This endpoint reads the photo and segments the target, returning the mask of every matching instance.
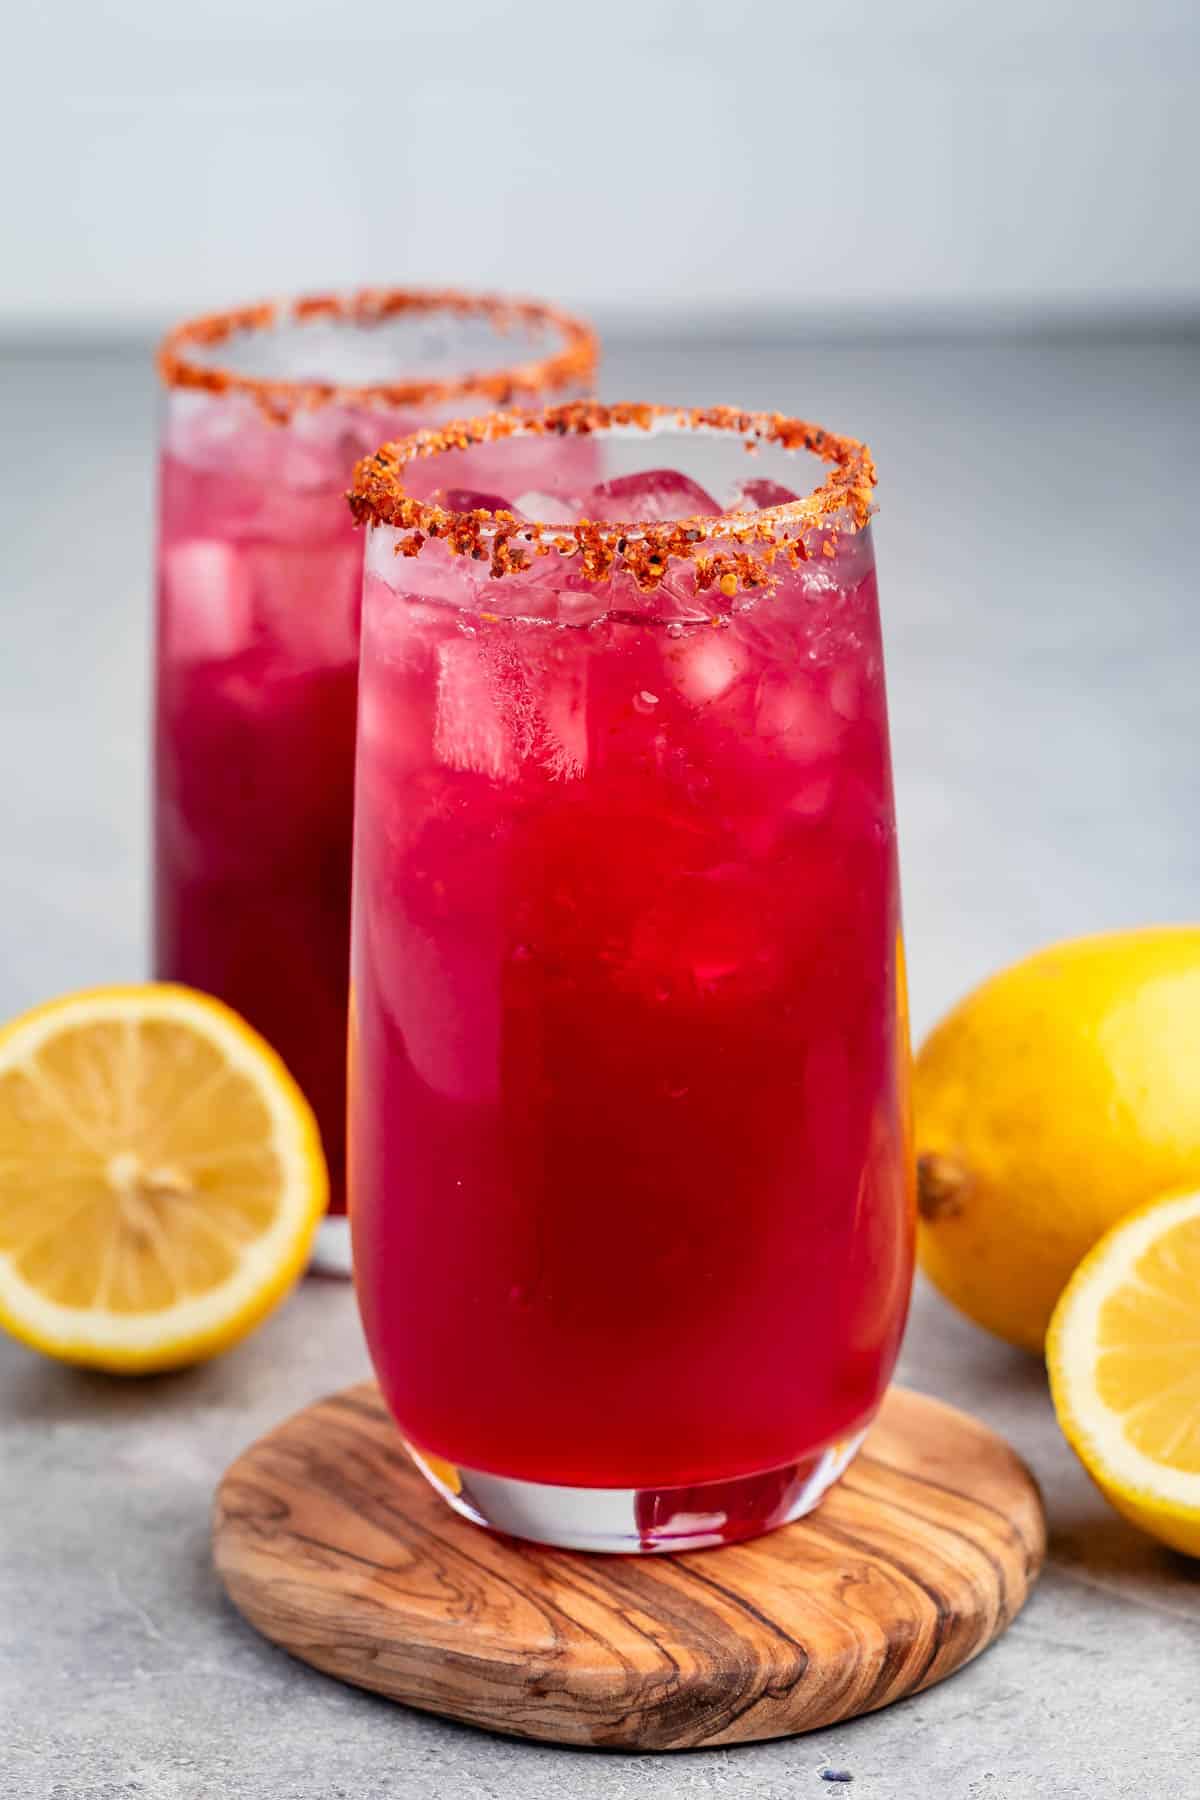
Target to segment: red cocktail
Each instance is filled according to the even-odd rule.
[[[586,328],[543,307],[449,295],[388,292],[253,308],[185,325],[167,339],[159,358],[169,397],[161,475],[156,765],[156,968],[159,975],[215,993],[247,1017],[283,1055],[317,1111],[330,1166],[332,1211],[343,1211],[346,1016],[353,760],[362,548],[343,499],[355,462],[390,431],[415,429],[471,404],[587,387],[594,366],[594,341]],[[525,474],[534,484],[551,447],[543,444]]]
[[[357,772],[350,1159],[356,1279],[369,1345],[388,1403],[426,1470],[469,1517],[540,1540],[599,1549],[665,1549],[728,1541],[800,1516],[844,1467],[879,1404],[897,1353],[912,1279],[912,1215],[906,1135],[907,1047],[885,694],[868,515],[873,468],[863,447],[776,416],[572,406],[394,446],[359,466],[353,505],[369,521]],[[552,475],[536,495],[519,495],[517,464],[537,438],[591,445],[603,479],[585,492]],[[817,455],[829,465],[823,487],[798,500]]]

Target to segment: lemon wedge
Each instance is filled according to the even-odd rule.
[[[1083,1261],[1056,1304],[1047,1341],[1047,1360],[1054,1403],[1062,1429],[1098,1486],[1121,1513],[1165,1544],[1200,1557],[1200,1192],[1157,1200],[1135,1211],[1107,1233]]]
[[[36,1008],[0,1029],[0,1325],[25,1342],[61,1360],[119,1372],[153,1372],[201,1361],[238,1341],[281,1299],[303,1268],[329,1193],[325,1164],[313,1112],[281,1060],[233,1011],[206,995],[165,983],[86,990]]]

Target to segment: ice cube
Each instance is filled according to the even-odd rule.
[[[752,511],[765,509],[796,501],[800,496],[781,484],[769,479],[759,478],[738,483],[734,488],[728,507],[728,511]]]
[[[666,659],[674,678],[675,686],[690,703],[699,706],[714,701],[727,692],[745,673],[748,662],[746,647],[729,631],[703,627],[667,652]]]
[[[364,660],[394,669],[412,671],[432,688],[436,678],[436,645],[456,632],[470,633],[472,628],[441,604],[409,591],[398,593],[376,576],[367,576],[364,597]]]
[[[362,595],[362,544],[352,539],[319,545],[281,541],[249,543],[242,549],[250,587],[255,634],[300,659],[323,665],[355,662],[357,656]]]
[[[695,566],[689,558],[668,561],[666,572],[654,593],[654,603],[658,616],[679,625],[708,623],[718,606],[724,611],[725,603],[718,590],[697,587]],[[677,630],[670,635],[679,636]]]
[[[299,436],[293,431],[286,431],[282,437],[274,476],[279,486],[298,494],[309,495],[320,493],[333,494],[346,485],[353,469],[354,459],[335,446],[309,440]]]
[[[860,686],[858,669],[849,664],[843,664],[833,671],[829,686],[830,701],[834,711],[844,720],[856,719],[860,710]]]
[[[523,518],[545,525],[564,525],[576,523],[580,516],[580,502],[576,499],[532,490],[519,495],[513,507]]]
[[[458,513],[482,510],[493,513],[502,512],[516,513],[517,509],[511,501],[497,494],[463,488],[435,489],[431,498],[433,503],[451,512]]]
[[[236,547],[225,540],[196,538],[173,543],[163,553],[164,613],[167,655],[183,662],[229,658],[250,643],[253,634],[251,574],[244,557]]]
[[[756,699],[755,729],[758,737],[790,756],[811,763],[819,763],[833,757],[837,752],[845,722],[832,708],[821,688],[790,673],[771,671],[760,678]]]
[[[561,624],[578,628],[592,625],[603,619],[609,609],[609,596],[604,586],[580,577],[571,577],[557,590],[557,615]]]
[[[545,674],[541,711],[545,736],[542,758],[543,765],[555,779],[568,780],[584,775],[588,765],[587,699],[587,664],[581,657],[573,667],[551,667]]]
[[[445,765],[460,770],[478,772],[496,781],[512,781],[518,773],[519,759],[506,719],[502,692],[489,666],[485,646],[476,639],[460,637],[438,644],[433,754]]]
[[[368,893],[364,905],[367,930],[373,941],[370,966],[377,970],[393,1015],[402,1026],[403,1046],[416,1073],[436,1095],[453,1102],[480,1105],[493,1104],[499,1094],[500,1058],[500,987],[488,955],[477,949],[468,933],[448,944],[444,935],[426,930],[397,912],[390,890],[379,894]]]
[[[829,810],[833,796],[836,778],[832,765],[817,765],[806,772],[787,803],[787,812],[798,819],[813,821],[823,817]]]
[[[580,502],[584,516],[598,522],[651,523],[697,516],[715,516],[721,512],[720,506],[700,485],[681,472],[668,469],[654,469],[616,477],[593,488]]]
[[[420,557],[391,557],[384,578],[402,596],[411,593],[434,604],[441,604],[451,616],[461,611],[494,610],[487,595],[491,586],[487,562],[452,553],[443,543],[431,540],[424,546]]]
[[[290,428],[293,435],[301,437],[325,455],[331,478],[346,486],[357,461],[373,452],[381,442],[407,435],[402,419],[374,409],[363,409],[327,404],[293,415]]]

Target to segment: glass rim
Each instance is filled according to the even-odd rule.
[[[590,325],[548,302],[450,289],[389,287],[359,289],[269,300],[189,318],[173,327],[160,342],[156,359],[160,379],[167,388],[243,395],[253,400],[269,417],[283,422],[295,412],[331,403],[380,407],[422,406],[472,397],[502,408],[518,395],[535,395],[592,380],[598,359],[598,338]],[[563,340],[560,348],[543,357],[441,379],[426,378],[344,383],[319,379],[253,375],[203,360],[194,352],[223,344],[236,335],[328,319],[359,327],[406,314],[437,314],[485,319],[501,334],[520,326],[557,329]]]
[[[575,572],[594,582],[609,579],[618,563],[648,592],[659,586],[671,562],[685,559],[695,564],[697,588],[716,585],[726,597],[773,583],[773,566],[782,559],[792,565],[810,560],[809,533],[823,528],[822,554],[835,556],[837,535],[864,530],[874,510],[875,464],[866,444],[785,414],[724,407],[694,408],[634,403],[579,402],[530,410],[514,409],[423,430],[388,444],[358,462],[347,498],[357,523],[389,526],[405,535],[395,548],[414,556],[431,540],[443,542],[452,553],[488,561],[494,579],[528,568],[531,557],[555,553],[579,559]],[[670,430],[740,437],[749,452],[769,443],[789,452],[807,451],[832,467],[824,480],[802,497],[754,512],[725,512],[666,521],[543,523],[498,510],[455,511],[407,492],[406,470],[423,459],[521,436],[651,435]]]

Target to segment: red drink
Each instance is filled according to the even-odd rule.
[[[171,391],[161,476],[156,763],[156,968],[159,975],[213,992],[246,1016],[282,1054],[316,1109],[330,1167],[332,1212],[344,1210],[345,1033],[348,974],[350,847],[362,547],[343,498],[355,461],[392,429],[412,430],[473,399],[537,392],[588,378],[594,350],[589,333],[539,308],[514,308],[441,296],[388,294],[298,305],[285,315],[264,307],[182,328],[165,345],[161,365]],[[547,349],[543,337],[559,339],[557,354],[510,375],[460,377],[452,373]]]
[[[897,879],[883,672],[861,454],[844,442],[831,493],[766,513],[787,490],[761,481],[721,523],[636,525],[719,509],[747,431],[774,472],[805,480],[760,417],[718,438],[678,427],[671,445],[608,434],[609,411],[577,408],[552,415],[570,431],[596,425],[603,455],[686,466],[699,450],[714,499],[673,472],[619,478],[568,504],[575,514],[632,523],[524,534],[518,523],[467,515],[449,524],[465,555],[428,536],[431,514],[393,506],[395,487],[455,489],[456,450],[359,480],[360,510],[374,517],[367,555],[359,744],[350,1153],[357,1285],[375,1369],[402,1431],[462,1511],[512,1531],[592,1548],[667,1548],[743,1537],[807,1510],[852,1454],[888,1383],[907,1310],[912,1254]],[[498,498],[520,437],[474,449]],[[515,553],[527,567],[493,575]]]

